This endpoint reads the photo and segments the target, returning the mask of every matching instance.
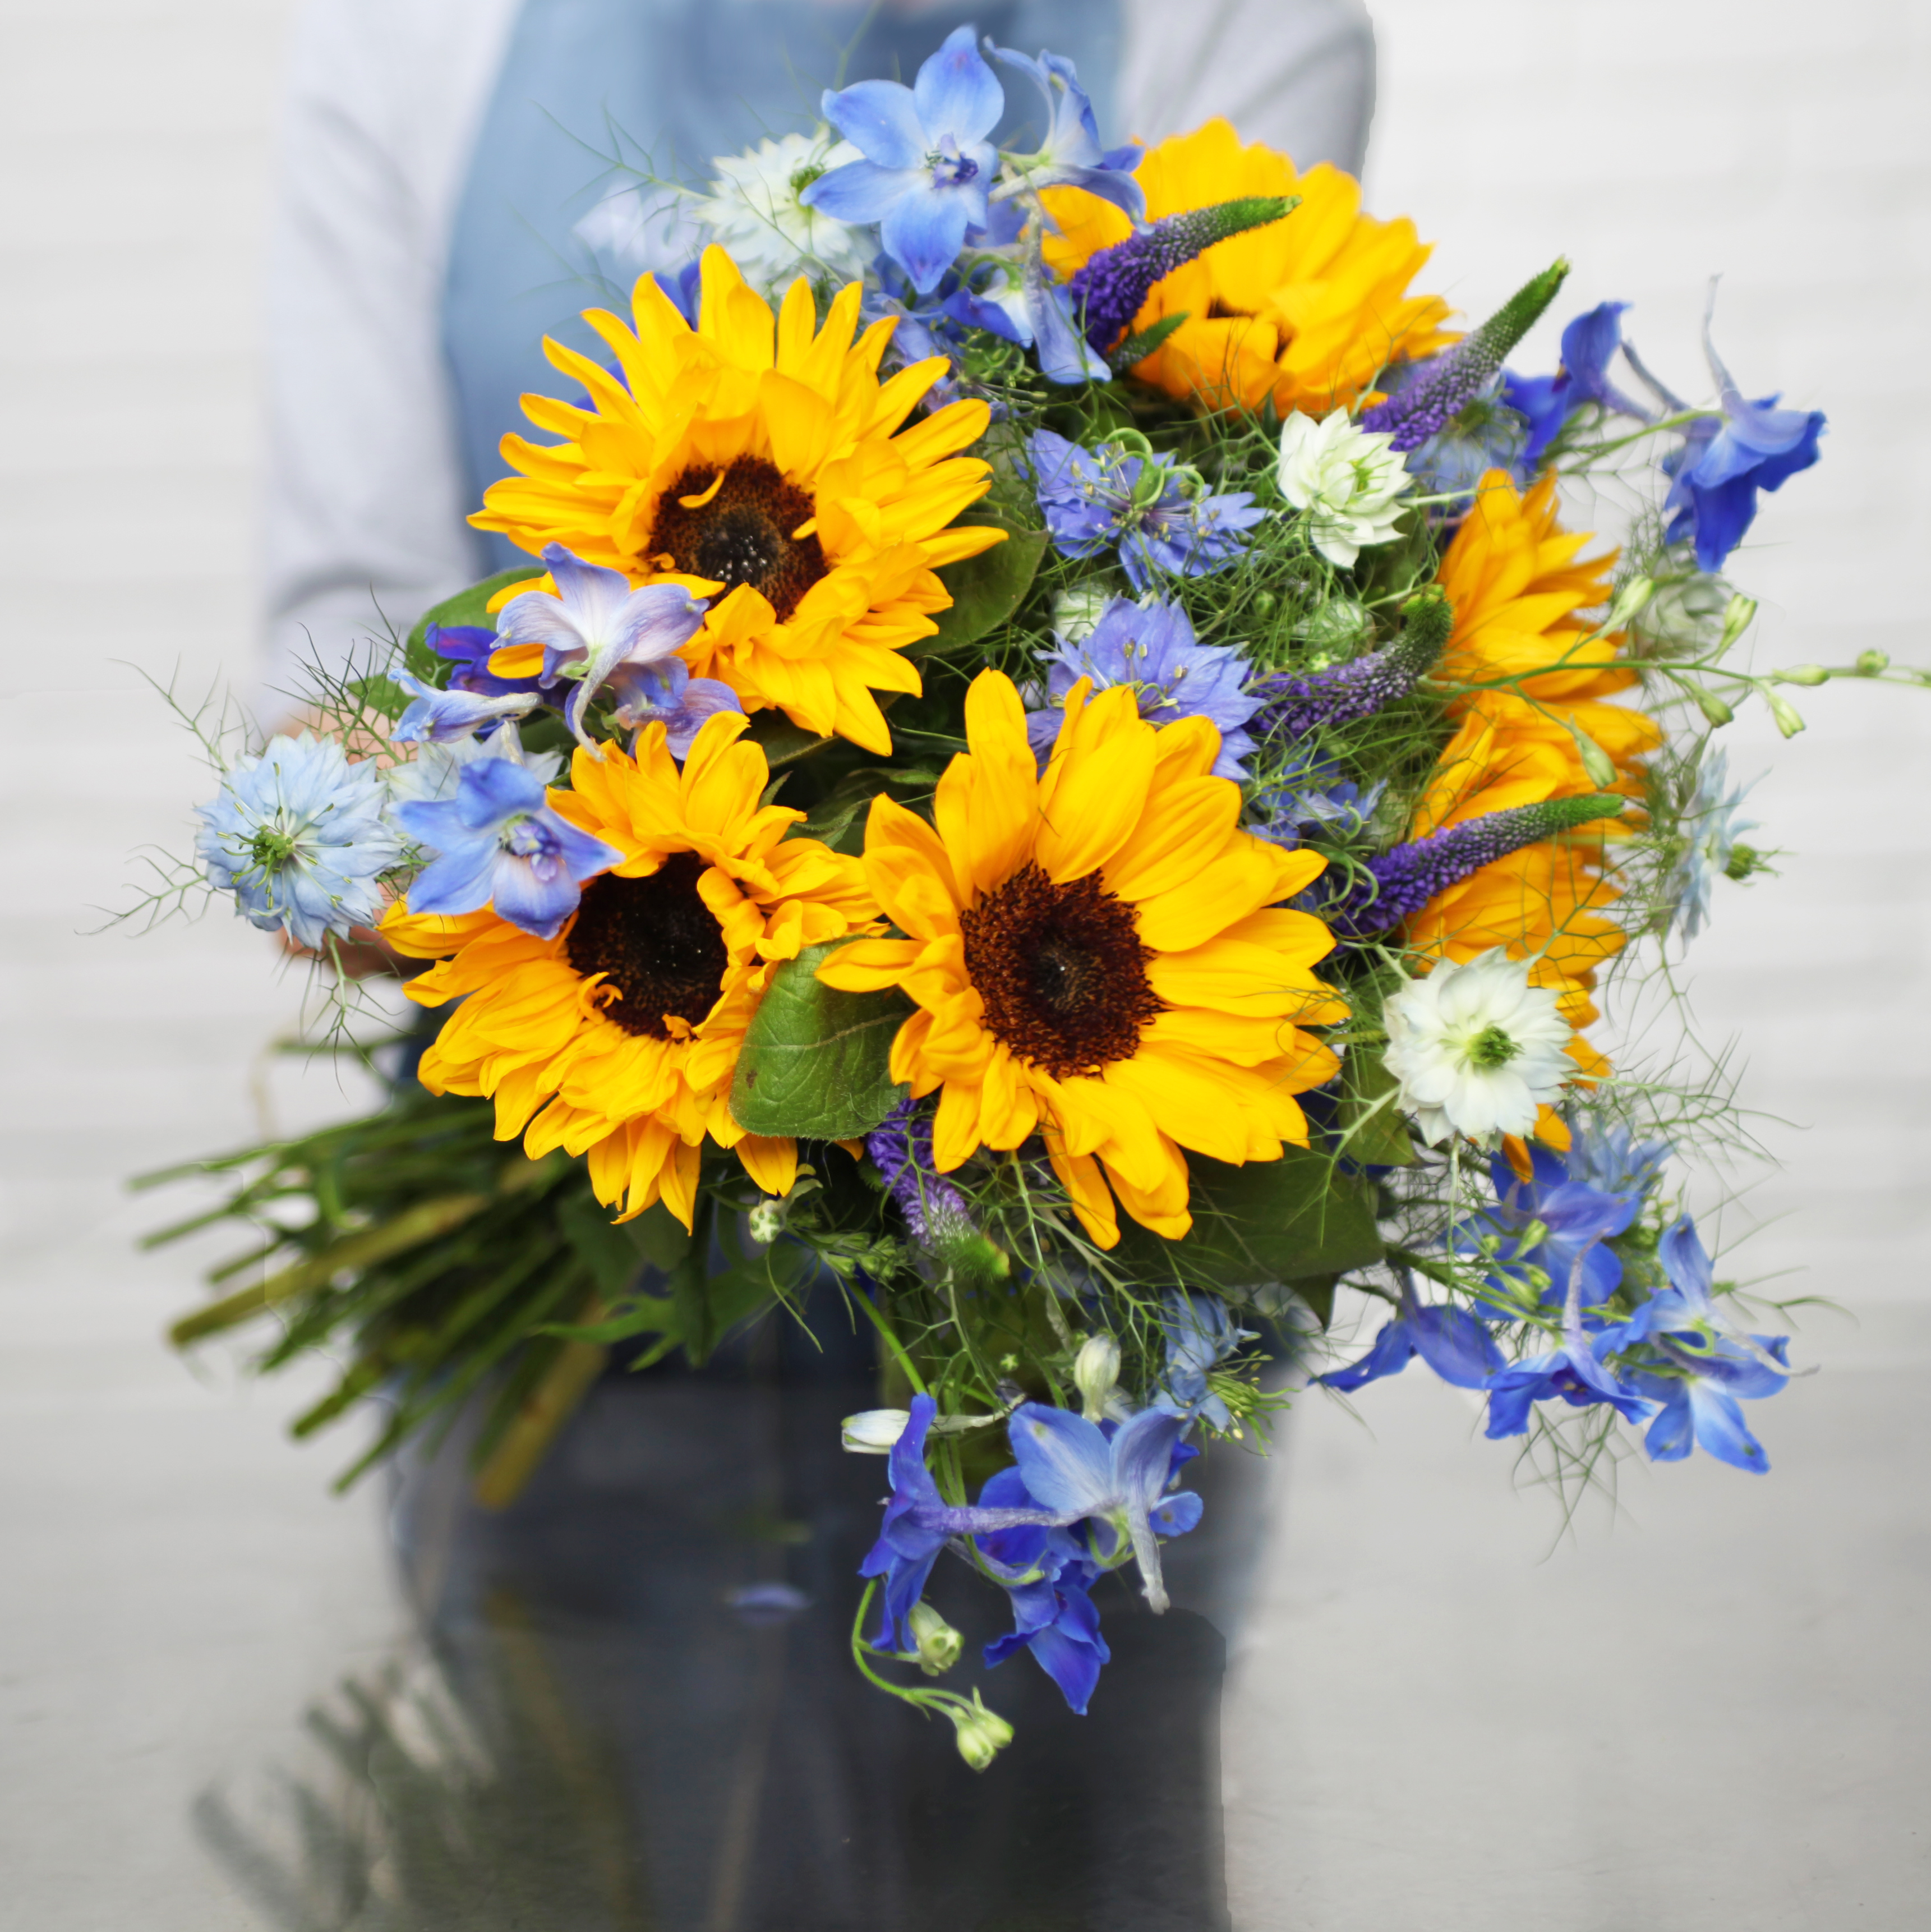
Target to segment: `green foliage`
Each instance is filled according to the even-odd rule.
[[[835,1140],[858,1137],[874,1128],[907,1090],[892,1081],[888,1066],[892,1039],[912,1007],[897,992],[856,994],[827,986],[816,978],[816,970],[841,941],[808,947],[776,968],[745,1037],[731,1091],[733,1117],[750,1132]]]
[[[938,632],[909,646],[907,654],[916,657],[950,656],[961,652],[1013,617],[1032,585],[1050,539],[1043,530],[1012,529],[1004,541],[975,556],[941,568],[937,574],[955,601],[949,608],[934,614]]]

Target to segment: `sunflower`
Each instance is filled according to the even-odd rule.
[[[586,389],[588,407],[527,395],[523,406],[533,424],[568,439],[550,447],[506,436],[502,454],[519,475],[493,484],[471,522],[535,554],[553,541],[589,562],[622,571],[634,586],[668,579],[718,598],[683,656],[692,672],[730,683],[749,710],[775,706],[802,728],[888,753],[892,739],[872,692],[919,692],[919,674],[901,654],[952,601],[935,572],[1002,540],[991,526],[949,527],[990,485],[988,464],[955,454],[984,434],[990,415],[983,401],[958,400],[900,430],[948,366],[935,357],[877,380],[893,322],[876,322],[855,341],[861,291],[853,284],[835,297],[820,331],[809,285],[794,281],[777,317],[716,246],[703,256],[701,320],[694,331],[651,276],[636,284],[632,329],[606,310],[584,314],[618,359],[619,374],[551,340],[544,344],[550,362]],[[534,670],[538,646],[498,651],[491,668],[507,676]]]
[[[1188,317],[1132,374],[1177,398],[1257,409],[1271,397],[1279,410],[1324,416],[1336,406],[1351,407],[1387,364],[1429,355],[1454,339],[1440,327],[1450,310],[1442,298],[1406,292],[1431,252],[1406,218],[1384,222],[1361,214],[1359,182],[1324,162],[1300,174],[1287,156],[1259,144],[1244,146],[1228,121],[1217,118],[1190,134],[1172,137],[1149,151],[1136,172],[1151,220],[1248,196],[1300,196],[1300,205],[1284,220],[1218,243],[1156,284],[1132,326],[1137,333],[1177,313]],[[1081,189],[1048,189],[1044,199],[1061,232],[1045,241],[1048,262],[1068,278],[1095,254],[1126,238],[1131,225],[1123,212]]]
[[[1323,869],[1318,856],[1282,850],[1238,830],[1239,788],[1211,775],[1219,734],[1197,716],[1159,729],[1140,719],[1132,687],[1072,687],[1048,769],[1039,776],[1018,695],[1004,675],[987,670],[970,687],[965,712],[969,752],[955,758],[936,790],[934,826],[883,795],[871,807],[863,861],[873,894],[904,937],[862,938],[826,961],[819,978],[848,991],[900,986],[919,1007],[895,1036],[890,1070],[917,1096],[940,1091],[934,1128],[934,1164],[950,1172],[982,1146],[1012,1150],[1037,1131],[1087,1232],[1104,1247],[1119,1239],[1111,1193],[1136,1220],[1175,1239],[1191,1226],[1185,1148],[1232,1163],[1275,1159],[1309,1134],[1295,1095],[1332,1077],[1336,1058],[1299,1026],[1343,1018],[1346,1007],[1310,969],[1333,945],[1321,921],[1279,906]]]
[[[499,1138],[521,1135],[532,1160],[559,1148],[584,1155],[597,1198],[634,1216],[660,1198],[689,1228],[704,1137],[736,1151],[766,1192],[784,1193],[796,1177],[795,1143],[745,1134],[730,1114],[727,1098],[744,1035],[775,964],[808,945],[869,928],[874,910],[859,862],[787,832],[803,814],[758,802],[769,776],[763,752],[737,740],[748,721],[736,713],[714,716],[700,731],[680,772],[657,722],[640,734],[634,758],[613,747],[574,754],[571,790],[550,790],[549,804],[572,823],[625,853],[624,862],[586,884],[579,908],[553,940],[539,940],[487,910],[459,917],[409,915],[398,903],[383,920],[383,934],[400,952],[442,962],[408,985],[409,997],[427,1006],[462,1000],[423,1058],[420,1077],[430,1091],[493,1096]]]
[[[1597,637],[1578,613],[1606,602],[1616,554],[1579,561],[1592,535],[1561,529],[1552,474],[1521,494],[1504,472],[1489,472],[1438,573],[1456,620],[1435,676],[1465,687],[1450,703],[1459,722],[1417,807],[1410,837],[1513,806],[1597,791],[1570,724],[1594,740],[1617,767],[1619,790],[1640,792],[1639,760],[1661,742],[1660,728],[1642,712],[1612,700],[1638,683],[1636,674],[1616,664],[1621,634]],[[1523,848],[1483,867],[1432,900],[1408,922],[1408,942],[1423,955],[1466,962],[1496,946],[1531,962],[1531,981],[1560,992],[1562,1013],[1577,1030],[1568,1050],[1585,1077],[1601,1076],[1609,1064],[1580,1034],[1600,1016],[1592,997],[1597,972],[1626,942],[1611,910],[1621,892],[1602,830],[1593,826]],[[1539,1137],[1566,1145],[1567,1130],[1545,1108]]]

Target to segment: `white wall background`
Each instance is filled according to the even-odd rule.
[[[367,1506],[326,1500],[338,1448],[297,1453],[277,1438],[290,1396],[169,1359],[155,1335],[193,1293],[193,1253],[137,1258],[129,1245],[156,1210],[121,1192],[124,1174],[241,1138],[341,1103],[326,1082],[262,1060],[297,1002],[256,937],[222,914],[138,941],[87,932],[123,896],[133,847],[184,844],[204,774],[133,668],[194,691],[248,665],[261,255],[274,78],[286,0],[0,0],[0,540],[7,729],[0,768],[0,1054],[7,1103],[0,1118],[0,1750],[7,1753],[0,1852],[77,1887],[4,1925],[250,1924],[181,1828],[187,1795],[244,1760],[385,1627]],[[1733,574],[1763,599],[1765,662],[1841,661],[1869,646],[1931,664],[1923,612],[1931,409],[1931,7],[1923,0],[1380,0],[1384,82],[1369,194],[1439,241],[1430,279],[1478,315],[1559,252],[1573,257],[1573,308],[1613,296],[1663,372],[1692,385],[1705,278],[1723,268],[1722,344],[1746,386],[1831,412],[1824,462],[1769,500]],[[1420,1611],[1474,1658],[1487,1618],[1517,1615],[1519,1679],[1558,1682],[1623,1575],[1696,1612],[1699,1534],[1744,1479],[1699,1466],[1647,1486],[1664,1526],[1631,1572],[1598,1561],[1544,1586],[1544,1520],[1507,1502],[1504,1458],[1468,1440],[1468,1416],[1414,1374],[1377,1394],[1379,1444],[1318,1404],[1300,1418],[1288,1537],[1262,1647],[1322,1665],[1249,1684],[1263,1726],[1229,1735],[1247,1822],[1288,1833],[1305,1926],[1461,1924],[1425,1882],[1432,1838],[1393,1853],[1380,1820],[1421,1814],[1448,1790],[1500,1829],[1547,1793],[1537,1766],[1562,1742],[1550,1700],[1431,1704],[1413,1646]],[[1807,1331],[1840,1368],[1915,1342],[1884,1305],[1930,1300],[1921,1256],[1931,1222],[1930,834],[1923,820],[1931,695],[1837,688],[1800,696],[1813,729],[1788,748],[1751,715],[1732,728],[1733,766],[1775,766],[1754,796],[1785,876],[1724,894],[1693,976],[1706,1033],[1745,1041],[1745,1096],[1787,1168],[1751,1198],[1771,1229],[1744,1252],[1750,1273],[1792,1268],[1867,1318]],[[1603,1906],[1578,1850],[1552,1925],[1910,1924],[1788,1902],[1838,1899],[1772,1872],[1754,1912],[1705,1921],[1673,1889]],[[1513,1506],[1520,1520],[1475,1585],[1436,1541]],[[1738,1710],[1781,1695],[1789,1656],[1765,1639],[1734,1685]],[[228,1556],[190,1576],[169,1567],[172,1525],[219,1525]],[[1681,1760],[1738,1791],[1778,1751],[1763,1747]],[[1816,1462],[1784,1506],[1821,1525],[1840,1514]],[[1868,1486],[1891,1466],[1864,1438],[1831,1480]],[[1829,1544],[1850,1592],[1882,1536]],[[1368,1748],[1400,1724],[1438,1723],[1414,1750]],[[1774,1832],[1716,1855],[1759,1864],[1781,1855]],[[91,1800],[104,1778],[116,1792],[112,1855]],[[145,1912],[101,1912],[101,1869]],[[1757,1486],[1734,1534],[1765,1524],[1774,1490]],[[1794,1428],[1792,1454],[1828,1459],[1833,1436]],[[1246,1852],[1246,1897],[1279,1898]],[[1561,1896],[1531,1868],[1523,1901]],[[1489,1796],[1463,1795],[1473,1750]],[[1518,359],[1546,367],[1552,327]],[[1640,1740],[1615,1777],[1641,1780]],[[1759,1617],[1778,1586],[1741,1599]]]

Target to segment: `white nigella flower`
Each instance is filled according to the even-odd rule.
[[[877,245],[867,233],[802,204],[799,197],[811,183],[832,169],[860,158],[858,150],[822,128],[812,135],[794,134],[765,141],[742,155],[714,158],[712,192],[691,203],[688,212],[729,252],[749,284],[769,292],[779,292],[799,274],[823,273],[841,282],[859,279]]]
[[[1501,1134],[1527,1135],[1534,1126],[1540,1106],[1554,1100],[1576,1068],[1565,1051],[1573,1030],[1558,1011],[1558,994],[1530,986],[1528,967],[1495,948],[1465,964],[1442,963],[1427,977],[1411,981],[1384,1002],[1385,1064],[1400,1084],[1399,1100],[1431,1145],[1459,1133],[1486,1144]]]
[[[1077,644],[1091,634],[1115,596],[1114,592],[1087,580],[1055,594],[1051,620],[1053,630],[1068,644]]]
[[[1309,518],[1310,536],[1316,548],[1336,565],[1352,566],[1361,548],[1390,540],[1405,506],[1396,500],[1413,484],[1401,455],[1392,450],[1393,434],[1365,432],[1354,427],[1345,410],[1337,408],[1318,422],[1298,412],[1289,416],[1282,426],[1276,482],[1285,500]]]

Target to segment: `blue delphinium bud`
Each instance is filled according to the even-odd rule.
[[[961,1754],[970,1767],[977,1772],[988,1768],[1000,1750],[1011,1743],[1015,1735],[1012,1726],[997,1714],[985,1708],[976,1690],[970,1706],[961,1704],[947,1709],[957,1728],[956,1743]]]
[[[921,1671],[928,1677],[942,1676],[957,1664],[962,1652],[964,1640],[961,1634],[931,1605],[922,1599],[913,1608],[907,1621]]]

